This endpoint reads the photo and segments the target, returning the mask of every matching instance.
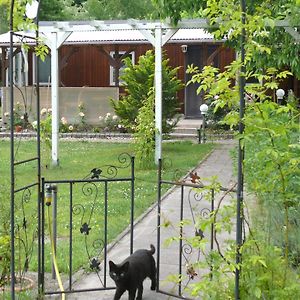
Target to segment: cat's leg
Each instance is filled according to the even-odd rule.
[[[141,283],[138,287],[138,292],[136,300],[142,300],[143,290],[143,284]]]
[[[135,300],[136,290],[136,288],[132,289],[129,289],[129,295],[128,299],[131,300]]]
[[[154,275],[150,277],[151,281],[151,288],[150,286],[151,290],[155,290],[156,288],[156,276]]]
[[[114,300],[119,300],[125,291],[125,289],[123,289],[117,288],[114,296]]]
[[[151,273],[150,277],[151,281],[151,290],[155,290],[156,288],[156,270],[155,263],[156,262],[152,263]]]

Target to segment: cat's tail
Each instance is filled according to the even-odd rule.
[[[152,256],[155,252],[155,248],[153,244],[150,244],[151,251],[150,249],[149,251]]]

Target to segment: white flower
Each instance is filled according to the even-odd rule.
[[[118,118],[117,114],[116,116],[115,114],[112,118],[113,120],[117,120]]]
[[[66,118],[64,117],[62,117],[61,120],[62,124],[65,125],[68,123]]]
[[[33,121],[32,124],[32,126],[35,130],[37,127],[37,121]]]
[[[117,125],[117,127],[120,129],[124,127],[120,124]]]
[[[19,118],[22,120],[24,120],[24,115],[23,115]]]
[[[49,114],[52,114],[52,108],[49,108],[48,111]]]
[[[42,117],[43,116],[47,114],[47,109],[46,108],[42,108],[40,113]]]
[[[4,115],[5,117],[9,117],[10,115],[10,113],[9,112],[5,112]]]
[[[71,125],[68,127],[69,131],[73,131],[74,127]]]
[[[77,114],[81,117],[84,117],[86,115],[82,112],[80,112]]]
[[[220,99],[219,98],[219,95],[215,95],[214,98],[216,100]]]
[[[100,122],[101,121],[103,120],[103,116],[100,115],[99,118]]]
[[[106,117],[110,117],[111,115],[112,114],[108,112],[106,115]]]

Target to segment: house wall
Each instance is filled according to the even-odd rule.
[[[84,86],[93,87],[110,87],[110,65],[106,56],[100,51],[97,45],[81,45],[79,46],[62,46],[59,53],[61,60],[76,47],[73,54],[69,58],[62,69],[61,68],[60,79],[61,85],[67,87],[80,87]],[[184,57],[181,51],[180,45],[176,44],[169,44],[164,47],[166,55],[170,60],[170,65],[173,67],[181,67],[178,72],[178,77],[182,80],[184,80],[184,71],[183,67],[184,63]],[[135,52],[135,63],[137,63],[139,56],[143,55],[147,51],[154,48],[150,45],[143,44],[139,45],[133,44],[131,45],[106,45],[102,47],[109,53],[116,50],[116,46],[119,51],[126,51],[130,50]],[[183,113],[184,93],[184,89],[178,93],[181,110]],[[124,92],[122,86],[120,89],[120,93]]]
[[[80,119],[78,114],[79,112],[78,105],[83,104],[85,116],[88,124],[95,125],[99,124],[99,116],[104,116],[108,113],[114,114],[113,110],[110,104],[110,99],[119,99],[119,91],[117,87],[59,87],[59,94],[60,98],[59,107],[59,118],[65,117],[70,125],[78,123]],[[19,105],[21,109],[20,113],[24,115],[24,103],[26,105],[30,123],[36,119],[36,96],[34,88],[30,87],[23,87],[19,89],[14,88],[14,98],[15,108]],[[51,108],[51,88],[47,87],[40,87],[40,108]],[[10,111],[10,107],[9,88],[7,87],[3,89],[3,109],[4,113]],[[4,117],[4,123],[8,123],[10,118]]]
[[[137,63],[139,56],[143,55],[148,50],[153,48],[151,45],[145,44],[138,45],[134,44],[127,44],[125,45],[108,45],[100,46],[96,45],[64,46],[60,47],[60,62],[64,61],[60,65],[61,70],[60,75],[60,81],[62,86],[69,87],[79,87],[83,86],[94,87],[106,87],[110,86],[110,64],[105,54],[98,49],[101,47],[108,53],[117,49],[120,51],[135,51],[135,63]],[[169,60],[170,67],[180,67],[178,71],[178,76],[184,83],[185,77],[185,72],[184,68],[185,58],[182,52],[180,44],[167,44],[163,48]],[[234,59],[234,51],[230,49],[225,48],[217,54],[217,59],[220,63],[220,68],[222,69]],[[184,113],[184,90],[181,90],[178,95],[180,106],[180,112]],[[210,44],[202,43],[203,51],[207,52],[207,49]],[[67,60],[63,61],[72,51],[74,52]],[[122,86],[119,93],[123,92]]]
[[[137,63],[139,56],[143,55],[148,50],[154,48],[149,44],[121,44],[117,45],[63,45],[59,50],[60,86],[63,88],[79,88],[83,87],[96,88],[111,88],[110,81],[110,66],[108,58],[104,51],[109,54],[112,51],[134,51],[135,55],[135,63]],[[188,53],[182,53],[181,44],[168,44],[164,46],[164,51],[169,59],[170,66],[175,67],[180,67],[178,71],[178,77],[184,82],[186,77],[184,67],[186,62],[185,57]],[[222,69],[234,59],[234,51],[225,47],[217,55],[215,59],[218,63],[218,66]],[[208,57],[209,47],[217,44],[207,43],[199,43],[199,49],[206,55],[199,55],[199,60],[201,56],[205,61]],[[33,83],[33,55],[29,52],[28,59],[29,66],[28,81],[30,87]],[[184,113],[184,102],[185,92],[183,88],[178,94],[180,105],[180,112]],[[47,91],[47,99],[50,99],[51,91],[45,87],[41,91]],[[125,92],[122,86],[118,89],[118,94]],[[107,110],[105,108],[103,112],[99,111],[99,115],[104,114]],[[63,96],[59,103],[67,101]],[[78,99],[75,94],[73,99]],[[65,111],[62,106],[62,111]]]
[[[61,71],[61,83],[65,86],[110,86],[110,66],[106,56],[100,52],[97,45],[82,45],[77,47],[77,51],[69,59],[65,67]],[[184,62],[184,56],[182,55],[180,45],[171,44],[164,47],[167,56],[170,60],[170,65],[174,67],[183,66]],[[154,48],[150,45],[136,45],[118,45],[118,51],[126,51],[131,50],[135,52],[135,63],[137,63],[139,56],[143,55],[148,50]],[[60,50],[60,56],[61,58],[67,55],[70,50],[70,48],[75,46],[63,46]],[[115,51],[115,45],[106,45],[102,47],[108,52]],[[179,78],[184,78],[184,71],[182,68],[179,72]]]

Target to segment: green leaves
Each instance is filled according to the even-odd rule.
[[[224,251],[211,253],[210,258],[213,263],[212,277],[194,285],[192,294],[203,299],[232,299],[232,281],[225,276],[234,272],[236,267],[241,267],[241,299],[300,299],[299,280],[288,266],[291,264],[299,266],[300,246],[299,240],[300,232],[296,222],[300,217],[300,183],[299,110],[296,109],[299,102],[290,92],[287,98],[287,105],[281,106],[276,103],[275,91],[283,80],[294,74],[300,77],[299,57],[300,45],[295,43],[294,39],[281,28],[275,27],[276,19],[286,19],[292,22],[299,22],[299,10],[294,0],[280,1],[247,1],[246,22],[244,26],[241,21],[240,1],[208,0],[203,6],[199,17],[206,17],[213,26],[210,30],[216,39],[226,38],[228,44],[239,50],[241,33],[245,29],[246,73],[240,74],[242,65],[240,59],[233,61],[223,72],[211,66],[206,66],[201,70],[191,64],[186,72],[193,75],[188,84],[200,84],[196,93],[203,94],[206,101],[210,103],[216,113],[220,110],[226,110],[228,113],[223,121],[232,127],[243,121],[246,130],[241,137],[245,154],[243,169],[248,191],[257,197],[251,203],[251,217],[259,216],[258,220],[250,220],[246,241],[240,250],[243,258],[240,266],[235,265],[234,258],[237,250],[234,244],[227,243]],[[232,219],[235,215],[234,208],[226,207],[198,224],[201,229],[208,227],[210,222],[215,221],[216,234],[232,231]],[[245,87],[246,107],[244,120],[240,120],[238,105],[240,99],[238,78],[241,74],[250,83]],[[180,9],[185,10],[186,6],[179,7],[180,1],[162,1],[167,5],[166,13],[170,13],[176,23],[180,18]],[[176,12],[172,12],[171,8],[177,8]]]
[[[121,119],[122,124],[130,131],[135,131],[137,123],[136,120],[139,110],[145,103],[153,89],[154,81],[155,58],[154,57],[153,51],[147,51],[144,55],[140,56],[137,64],[134,66],[129,58],[125,59],[124,62],[126,67],[124,73],[121,77],[125,84],[126,95],[119,100],[112,100],[111,103],[116,113]],[[183,84],[177,78],[177,74],[178,68],[171,68],[168,64],[168,60],[164,59],[162,63],[163,91],[162,95],[163,107],[163,132],[167,133],[171,131],[175,124],[169,121],[174,117],[177,112],[178,105],[177,94],[178,91],[183,88]]]
[[[154,117],[155,106],[154,105],[154,82],[155,60],[153,51],[147,51],[144,55],[140,56],[137,64],[133,65],[130,59],[126,58],[124,61],[126,67],[124,73],[121,77],[125,84],[126,95],[122,96],[120,100],[110,100],[116,114],[120,117],[122,125],[130,131],[135,133],[136,148],[138,161],[145,167],[149,167],[154,162],[155,133],[156,133]],[[179,103],[177,97],[177,92],[184,86],[177,77],[178,68],[171,68],[168,64],[168,59],[164,59],[162,63],[162,83],[163,88],[162,93],[162,127],[163,133],[168,134],[176,124],[175,117]]]
[[[137,117],[137,124],[135,128],[135,132],[134,136],[135,140],[136,156],[138,161],[143,168],[148,168],[152,166],[154,161],[155,138],[155,124],[154,119],[155,121],[154,110],[154,89],[151,89],[149,93],[148,98],[144,101],[143,106],[139,109]]]
[[[149,19],[151,15],[155,15],[153,17],[157,19],[158,17],[158,11],[155,11],[154,6],[151,1],[141,0],[112,0],[108,1],[100,0],[86,0],[82,7],[86,10],[88,18],[103,20],[113,19],[114,20],[119,19],[124,20],[132,18],[139,19]]]
[[[49,51],[48,47],[44,44],[43,44],[41,40],[41,43],[37,46],[35,48],[35,52],[38,57],[40,57],[41,60],[44,61],[49,52]]]

